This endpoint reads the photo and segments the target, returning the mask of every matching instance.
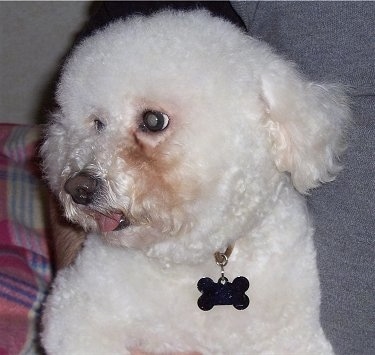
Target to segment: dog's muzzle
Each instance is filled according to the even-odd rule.
[[[100,205],[100,193],[103,192],[102,180],[86,171],[82,171],[70,177],[66,182],[64,186],[65,191],[70,195],[73,201],[77,204],[89,207],[89,215],[94,218],[97,223],[99,230],[102,232],[118,231],[128,227],[130,223],[129,219],[120,211],[114,210],[108,208],[98,208]]]
[[[70,195],[75,203],[82,205],[88,205],[93,202],[97,193],[99,189],[100,182],[99,182],[98,178],[92,176],[88,173],[83,171],[75,175],[74,175],[67,180],[64,186],[65,191]]]

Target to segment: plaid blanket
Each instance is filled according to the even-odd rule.
[[[51,277],[51,270],[46,239],[47,229],[47,223],[45,215],[45,206],[47,189],[42,182],[37,153],[41,130],[38,126],[26,126],[7,124],[0,124],[0,355],[11,354],[36,354],[40,353],[38,345],[38,332],[40,311]]]

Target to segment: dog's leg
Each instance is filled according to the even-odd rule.
[[[49,207],[52,238],[51,240],[52,256],[55,266],[57,270],[67,267],[73,262],[80,251],[84,242],[86,233],[78,226],[71,223],[64,218],[60,207],[57,201],[52,196],[49,200]]]

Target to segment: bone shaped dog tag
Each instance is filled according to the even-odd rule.
[[[249,298],[245,293],[249,287],[249,283],[248,279],[242,276],[236,278],[230,283],[226,277],[222,276],[216,284],[212,279],[207,277],[199,280],[197,285],[198,289],[202,294],[199,298],[197,302],[199,308],[204,311],[208,311],[217,305],[232,305],[239,310],[243,310],[247,308],[249,304]]]

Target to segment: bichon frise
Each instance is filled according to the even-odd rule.
[[[42,151],[46,175],[52,189],[58,195],[68,219],[82,226],[89,234],[82,251],[73,265],[59,272],[46,305],[44,316],[43,344],[49,354],[172,354],[176,353],[229,354],[329,354],[332,349],[321,328],[319,317],[320,291],[313,241],[313,229],[302,194],[324,182],[331,181],[340,169],[337,158],[344,149],[343,134],[349,115],[345,97],[337,87],[309,82],[295,70],[294,65],[277,55],[265,44],[250,37],[233,25],[201,10],[189,12],[163,11],[149,17],[137,16],[125,21],[118,21],[97,32],[78,46],[65,65],[57,93],[60,108],[49,127]]]

